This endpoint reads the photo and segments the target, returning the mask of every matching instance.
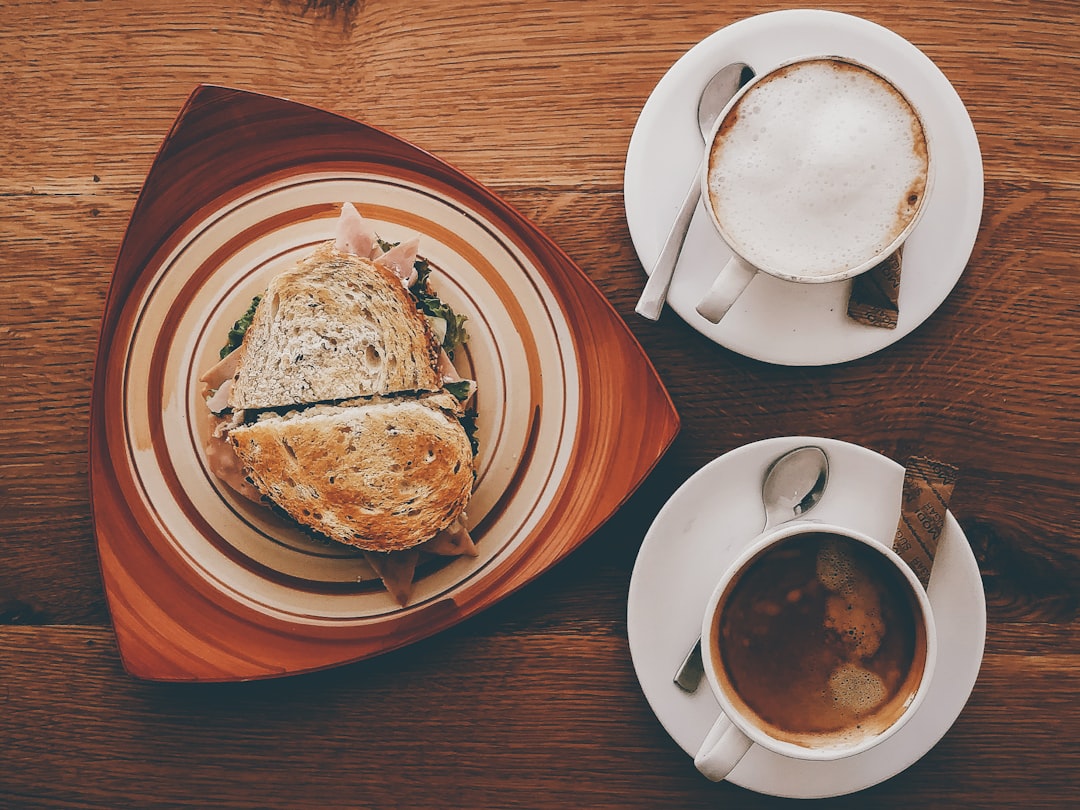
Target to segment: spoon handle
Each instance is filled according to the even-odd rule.
[[[654,321],[659,318],[689,227],[701,195],[700,176],[703,169],[699,168],[694,180],[684,199],[658,258],[655,263],[634,311],[644,317]]]
[[[685,657],[673,679],[674,683],[685,692],[692,693],[696,691],[704,674],[701,645],[701,638],[699,637]]]

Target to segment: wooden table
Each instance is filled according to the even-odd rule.
[[[0,5],[0,163],[0,807],[773,807],[786,802],[703,779],[650,712],[630,664],[625,616],[629,576],[645,531],[666,497],[705,462],[748,441],[798,433],[847,439],[899,460],[916,449],[962,468],[952,507],[978,558],[990,613],[985,658],[970,702],[945,738],[914,766],[884,784],[828,804],[841,807],[1074,807],[1080,780],[1080,523],[1075,502],[1080,484],[1080,328],[1077,212],[1080,208],[1078,15],[1072,1],[835,3],[830,6],[886,25],[923,49],[951,79],[970,111],[984,155],[986,200],[981,230],[966,272],[943,306],[912,335],[871,357],[824,368],[788,368],[752,361],[714,345],[669,312],[655,325],[632,312],[644,277],[623,218],[622,169],[635,118],[659,77],[693,44],[725,24],[774,7],[742,2],[519,2],[360,0],[332,13],[292,0],[156,2],[4,0]],[[192,87],[206,81],[288,97],[374,123],[438,155],[494,189],[557,240],[614,304],[651,356],[682,415],[682,433],[653,474],[610,522],[560,565],[498,606],[436,637],[369,661],[300,677],[233,685],[171,685],[136,681],[120,667],[98,569],[88,495],[87,428],[99,321],[120,239],[154,153]]]

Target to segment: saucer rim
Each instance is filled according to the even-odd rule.
[[[738,765],[726,781],[759,793],[788,798],[826,798],[850,794],[871,787],[902,772],[927,754],[952,727],[970,697],[981,668],[986,636],[986,600],[976,558],[952,512],[946,515],[946,531],[958,556],[947,589],[932,580],[928,592],[932,607],[939,608],[952,594],[963,590],[964,580],[976,601],[967,605],[962,621],[964,634],[971,647],[969,656],[954,655],[951,660],[942,660],[947,644],[939,644],[939,659],[926,701],[911,718],[915,726],[919,716],[933,706],[937,712],[928,720],[935,725],[915,744],[903,744],[903,730],[873,749],[836,762],[790,762],[790,768],[775,767],[786,759],[764,750],[765,761],[750,769]],[[883,499],[893,499],[899,508],[903,466],[868,448],[841,440],[802,436],[785,436],[759,440],[730,450],[698,469],[665,503],[644,537],[631,575],[627,607],[627,637],[635,673],[647,703],[668,735],[692,759],[696,751],[695,733],[678,715],[690,706],[677,701],[692,700],[701,704],[695,710],[709,712],[709,723],[721,710],[705,684],[693,695],[687,695],[650,672],[647,622],[656,623],[656,606],[645,606],[642,581],[659,575],[649,565],[659,543],[666,543],[666,549],[678,549],[679,537],[671,522],[679,520],[685,534],[691,533],[692,519],[681,501],[689,489],[719,475],[729,475],[740,466],[751,467],[746,473],[763,472],[769,460],[803,444],[817,444],[827,451],[832,469],[862,461],[878,466],[897,482],[896,493],[881,494]],[[809,780],[790,773],[796,766],[805,772],[807,768],[818,770],[818,777]],[[842,770],[838,763],[861,761],[864,767]],[[750,537],[735,544],[734,554],[755,540]],[[880,765],[880,750],[891,750],[887,765]],[[934,683],[939,683],[940,697],[931,703]],[[954,631],[959,620],[943,623]],[[758,504],[748,505],[748,511],[761,511]],[[826,522],[844,524],[834,516]],[[658,631],[651,632],[653,646]],[[701,555],[699,538],[696,555]]]
[[[965,211],[944,210],[952,222],[947,230],[955,252],[950,266],[918,281],[926,299],[902,309],[899,322],[893,330],[859,325],[840,312],[851,280],[825,285],[802,285],[821,289],[793,291],[780,288],[786,282],[771,278],[755,278],[763,293],[745,299],[746,310],[753,311],[771,298],[786,296],[780,304],[802,308],[808,300],[815,309],[813,334],[805,328],[795,337],[782,338],[766,323],[755,329],[735,312],[717,325],[709,322],[694,310],[701,292],[694,267],[675,274],[667,302],[671,310],[696,331],[721,346],[752,359],[779,365],[810,367],[844,363],[874,354],[909,335],[939,309],[961,278],[973,251],[981,222],[984,199],[984,177],[981,151],[970,115],[950,81],[926,55],[902,36],[872,21],[846,13],[816,9],[787,9],[751,16],[729,24],[697,43],[672,64],[651,92],[638,117],[628,147],[624,171],[624,207],[631,240],[647,277],[663,245],[656,214],[665,210],[666,197],[673,204],[683,192],[669,187],[645,189],[645,175],[656,172],[654,154],[646,154],[662,130],[672,137],[673,152],[679,152],[690,123],[666,124],[663,115],[669,97],[705,80],[721,61],[754,61],[753,54],[768,37],[810,24],[831,29],[824,43],[822,34],[788,49],[789,58],[820,51],[865,62],[852,41],[879,45],[903,53],[904,69],[888,72],[910,99],[910,84],[931,82],[920,109],[931,99],[949,108],[933,116],[941,131],[947,131],[964,146],[953,145],[954,189],[967,203]],[[693,253],[696,241],[704,240],[726,256],[731,253],[715,234],[694,226],[703,219],[700,205],[683,253]],[[829,287],[842,288],[844,292],[824,293]],[[933,206],[934,187],[925,207]],[[910,240],[917,245],[918,228]],[[695,127],[691,137],[701,141]]]

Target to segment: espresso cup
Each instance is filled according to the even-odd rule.
[[[702,626],[702,654],[705,676],[722,710],[695,757],[695,766],[714,782],[724,779],[754,744],[781,755],[801,760],[828,761],[856,755],[886,740],[909,720],[928,692],[937,656],[937,639],[931,607],[924,588],[910,567],[889,547],[858,531],[830,524],[802,521],[783,525],[753,542],[720,579],[705,609]]]
[[[723,110],[708,142],[702,175],[702,198],[714,226],[733,254],[698,304],[697,312],[713,323],[719,322],[759,271],[789,282],[817,284],[849,279],[876,266],[900,248],[919,220],[931,182],[930,150],[925,127],[916,108],[887,78],[862,64],[832,55],[795,60],[758,76],[738,92]]]

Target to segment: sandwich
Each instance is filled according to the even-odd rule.
[[[428,284],[429,264],[417,255],[419,241],[384,243],[350,203],[343,205],[334,239],[320,245],[296,266],[274,277],[234,326],[218,362],[201,377],[214,424],[206,452],[211,471],[237,493],[275,509],[319,540],[358,548],[401,605],[408,601],[415,567],[423,554],[446,556],[478,553],[465,527],[465,512],[475,480],[475,382],[461,377],[453,364],[453,352],[467,339],[462,318],[440,300]]]
[[[473,484],[472,452],[467,435],[456,417],[457,399],[444,392],[412,397],[380,397],[269,415],[229,430],[229,440],[255,488],[298,522],[335,541],[373,551],[397,551],[416,546],[449,526],[465,509]]]

